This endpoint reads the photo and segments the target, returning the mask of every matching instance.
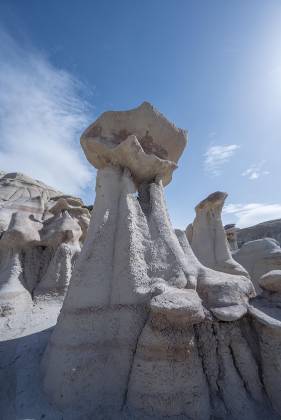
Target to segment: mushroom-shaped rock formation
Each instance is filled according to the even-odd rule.
[[[238,275],[243,275],[248,276],[247,271],[233,259],[229,248],[227,242],[225,231],[222,223],[221,214],[222,210],[227,194],[223,192],[215,192],[199,203],[195,208],[196,216],[192,224],[187,227],[186,232],[187,237],[191,245],[193,251],[202,264],[217,271]]]
[[[0,180],[0,310],[2,314],[1,323],[11,323],[12,314],[20,320],[24,318],[21,312],[28,312],[32,303],[32,298],[47,295],[51,296],[64,294],[68,284],[75,259],[80,250],[80,242],[85,235],[91,214],[85,209],[81,200],[65,195],[38,181],[17,173],[1,173]]]
[[[279,243],[275,239],[269,238],[264,238],[244,243],[241,248],[236,251],[232,254],[234,259],[244,267],[249,273],[252,281],[255,287],[257,293],[261,293],[261,286],[259,282],[260,277],[272,270],[277,270],[281,269],[281,249]]]
[[[160,175],[164,185],[168,184],[171,179],[173,170],[178,166],[176,164],[184,149],[187,140],[185,131],[176,127],[171,123],[150,104],[145,102],[137,108],[127,111],[121,111],[117,112],[111,111],[103,113],[93,124],[88,127],[81,137],[81,144],[86,156],[90,163],[98,169],[102,169],[110,164],[128,168],[134,177],[135,181],[139,183],[152,181],[156,176]]]
[[[165,204],[163,181],[166,175],[160,171],[142,174],[137,155],[132,150],[125,160],[103,159],[104,153],[93,139],[91,152],[95,157],[92,163],[103,161],[97,173],[96,184],[96,197],[85,242],[74,268],[68,291],[56,326],[51,336],[42,361],[44,388],[49,398],[64,412],[71,410],[72,417],[104,419],[139,418],[233,419],[261,420],[267,417],[278,418],[263,388],[261,360],[256,359],[249,335],[248,299],[255,295],[252,283],[247,277],[216,271],[201,264],[194,254],[184,232],[173,230]],[[141,117],[142,113],[135,120],[140,133],[155,133],[157,128]],[[91,139],[99,135],[106,148],[114,137],[111,131],[97,129]],[[125,141],[128,136],[142,137],[136,132],[132,133],[129,115],[134,115],[134,109],[122,123]],[[160,135],[157,144],[171,153],[172,144],[168,146],[164,131],[162,144]],[[110,113],[108,127],[114,125],[119,113]],[[145,155],[155,157],[158,149],[142,150]],[[179,131],[175,128],[168,136],[171,142]],[[154,116],[159,114],[151,107],[145,105]],[[157,127],[159,120],[153,119]]]

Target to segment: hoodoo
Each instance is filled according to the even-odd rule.
[[[80,199],[65,195],[38,181],[18,173],[1,173],[0,178],[0,326],[11,325],[11,333],[16,335],[18,328],[26,322],[26,317],[30,314],[33,301],[37,299],[55,298],[56,296],[62,299],[67,289],[75,259],[80,251],[80,243],[84,238],[89,222],[89,212],[83,205]]]
[[[44,388],[50,400],[64,412],[71,412],[72,418],[119,419],[168,418],[205,419],[218,418],[254,420],[268,418],[278,418],[277,411],[281,412],[273,383],[263,380],[263,360],[268,361],[269,347],[260,355],[256,341],[262,317],[254,312],[262,309],[254,308],[249,316],[249,299],[255,295],[251,281],[240,273],[231,274],[205,267],[195,256],[184,232],[173,230],[166,207],[163,186],[170,182],[173,171],[186,143],[186,133],[172,124],[149,104],[145,103],[131,111],[105,113],[85,131],[81,138],[82,147],[89,161],[98,169],[96,181],[96,197],[84,246],[76,262],[68,291],[56,326],[52,334],[42,361]],[[274,357],[277,358],[277,344],[280,336],[274,335]],[[251,322],[258,317],[256,332]],[[271,334],[265,331],[267,341]]]
[[[210,195],[195,207],[196,216],[192,224],[187,227],[186,233],[194,253],[201,263],[206,266],[215,270],[236,275],[248,275],[247,271],[237,262],[233,259],[228,245],[226,236],[221,217],[222,210],[227,194],[219,191]]]

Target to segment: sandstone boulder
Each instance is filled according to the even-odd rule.
[[[241,248],[233,253],[233,258],[244,267],[249,273],[252,281],[255,287],[257,293],[261,293],[261,288],[259,282],[260,277],[272,270],[279,270],[281,267],[281,249],[278,242],[276,240],[269,238],[263,238],[243,244]]]
[[[260,287],[267,290],[271,292],[281,293],[281,270],[271,270],[260,277],[259,282]]]

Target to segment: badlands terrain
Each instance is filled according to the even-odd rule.
[[[281,254],[278,221],[264,225],[239,231],[233,226],[223,227],[221,213],[227,193],[213,192],[195,207],[195,220],[183,231],[173,228],[165,202],[165,186],[170,182],[187,142],[186,132],[175,126],[146,101],[135,110],[103,113],[81,136],[81,146],[89,162],[97,169],[95,202],[91,213],[79,198],[68,196],[24,175],[16,173],[1,173],[0,180],[0,387],[0,418],[4,420],[23,419],[73,420],[114,419],[173,419],[204,420],[211,419],[256,420],[281,419]]]

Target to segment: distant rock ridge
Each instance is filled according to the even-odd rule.
[[[237,240],[239,249],[244,243],[254,240],[265,238],[272,238],[278,241],[281,246],[281,218],[267,221],[245,228],[237,229]]]

